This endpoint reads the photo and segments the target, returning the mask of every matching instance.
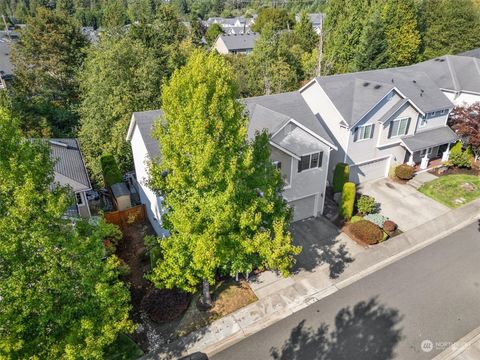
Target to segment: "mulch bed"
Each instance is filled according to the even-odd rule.
[[[187,309],[191,300],[191,295],[177,290],[154,289],[144,296],[141,302],[141,307],[148,315],[151,320],[159,324],[171,321],[179,318]]]
[[[473,175],[478,176],[480,173],[480,169],[477,167],[472,167],[471,169],[454,167],[450,167],[447,169],[442,171],[441,168],[436,168],[432,170],[428,171],[432,174],[440,177],[443,176],[457,174]]]
[[[350,225],[351,224],[347,223],[341,228],[342,233],[343,232],[349,237],[353,240],[359,245],[365,248],[368,248],[369,246],[370,245],[366,243],[356,237],[350,230]]]

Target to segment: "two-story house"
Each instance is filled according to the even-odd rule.
[[[469,105],[480,101],[480,59],[473,56],[446,55],[410,66],[412,69],[426,73],[436,84],[439,89],[456,105]]]
[[[288,203],[293,209],[293,221],[319,215],[323,212],[325,192],[331,151],[336,149],[326,130],[319,123],[299,92],[281,94],[243,99],[249,116],[248,137],[252,140],[257,132],[267,131],[270,135],[271,161],[281,173],[284,181],[284,188],[282,194]],[[166,235],[166,231],[162,227],[162,216],[166,210],[162,208],[163,198],[154,193],[148,186],[148,165],[150,161],[161,161],[161,153],[158,141],[152,138],[152,126],[163,116],[160,110],[133,113],[128,132],[127,139],[131,144],[136,174],[141,202],[146,205],[147,214],[152,225],[158,234]]]
[[[391,167],[396,164],[407,163],[426,169],[430,160],[439,157],[448,160],[449,145],[457,139],[456,135],[447,125],[447,118],[454,105],[425,73],[407,68],[396,68],[318,77],[306,84],[300,91],[319,123],[327,130],[339,150],[331,153],[329,179],[333,176],[333,169],[336,163],[345,162],[351,166],[351,181],[358,183],[387,176]]]

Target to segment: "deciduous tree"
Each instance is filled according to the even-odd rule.
[[[238,100],[238,92],[233,71],[226,59],[214,53],[208,54],[198,51],[193,54],[185,67],[176,71],[168,84],[163,87],[163,119],[157,125],[156,135],[161,143],[162,154],[160,163],[151,163],[151,187],[166,197],[164,204],[168,210],[164,218],[164,225],[170,232],[170,236],[160,241],[162,259],[153,270],[150,279],[159,287],[176,287],[193,292],[201,282],[208,288],[208,284],[214,284],[217,273],[234,275],[239,272],[247,273],[258,267],[277,269],[286,275],[293,262],[293,255],[298,253],[299,249],[291,244],[291,237],[287,229],[291,212],[279,194],[282,186],[280,175],[271,164],[267,134],[258,135],[252,143],[247,142],[247,119],[242,105]]]
[[[125,284],[118,279],[119,260],[114,256],[102,260],[104,253],[102,239],[119,231],[102,222],[95,226],[81,220],[75,225],[61,217],[73,200],[66,188],[50,188],[54,178],[49,146],[43,142],[31,142],[21,138],[15,122],[3,108],[0,112],[0,172],[2,176],[0,189],[0,359],[28,359],[101,359],[105,348],[116,340],[117,334],[133,331],[133,326],[129,318],[129,294]]]
[[[475,152],[477,158],[480,154],[480,102],[478,102],[468,106],[457,106],[451,113],[449,119],[449,124],[459,135],[463,137]]]

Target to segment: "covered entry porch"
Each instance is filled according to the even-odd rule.
[[[451,144],[452,144],[458,140],[458,136],[448,127],[442,127],[440,128],[422,132],[416,134],[402,139],[402,144],[407,151],[405,161],[408,165],[417,166],[421,169],[427,169],[432,161],[439,160],[442,162],[448,161],[449,157]]]

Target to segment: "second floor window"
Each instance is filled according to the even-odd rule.
[[[279,161],[273,161],[273,163],[272,163],[275,169],[276,168],[277,170],[281,170],[281,162]]]
[[[369,125],[364,125],[357,128],[354,135],[354,141],[358,141],[372,138],[373,136],[373,129],[374,125],[372,124],[367,124]]]
[[[300,172],[304,170],[315,168],[319,168],[322,166],[323,156],[323,152],[316,152],[318,153],[314,153],[307,155],[303,156],[302,155],[300,160],[298,163],[298,172]]]
[[[405,135],[408,131],[408,127],[410,119],[411,118],[404,118],[402,119],[398,119],[391,122],[390,127],[389,138],[401,136]]]

